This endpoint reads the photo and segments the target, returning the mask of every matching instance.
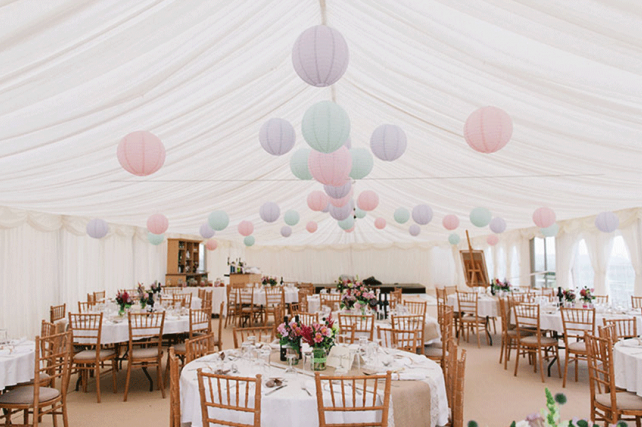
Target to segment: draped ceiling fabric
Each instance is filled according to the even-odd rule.
[[[132,2],[61,0],[8,1],[0,9],[0,206],[85,219],[96,217],[128,227],[144,227],[148,216],[161,211],[170,221],[169,233],[195,234],[212,210],[223,209],[230,215],[230,227],[216,235],[237,245],[243,242],[235,227],[241,220],[253,220],[257,247],[336,247],[342,244],[416,247],[445,242],[449,233],[441,227],[441,218],[453,212],[462,220],[459,233],[468,228],[477,237],[490,232],[470,225],[468,212],[479,205],[506,219],[509,231],[532,227],[531,212],[542,205],[555,209],[559,221],[641,206],[640,169],[642,162],[642,2],[607,0],[582,2],[537,1],[287,0],[208,1],[194,0],[143,0]],[[398,124],[408,136],[408,151],[394,163],[376,160],[372,174],[354,185],[355,195],[370,189],[380,194],[380,206],[357,223],[354,233],[344,233],[328,215],[309,210],[305,195],[323,186],[315,182],[296,180],[289,170],[290,154],[275,158],[261,148],[257,137],[262,124],[272,116],[289,120],[298,132],[295,150],[306,145],[300,133],[301,118],[308,107],[320,100],[334,100],[350,114],[352,147],[368,147],[371,132],[382,123]],[[343,33],[350,50],[350,63],[344,77],[330,88],[309,87],[293,71],[290,48],[302,30],[324,22]],[[463,124],[470,113],[485,104],[503,108],[514,120],[513,138],[504,149],[490,156],[474,152],[463,140]],[[136,177],[122,170],[116,158],[116,145],[125,134],[145,129],[159,136],[167,149],[166,165],[150,177]],[[436,214],[416,238],[392,219],[395,208],[428,203]],[[270,225],[259,220],[259,207],[268,200],[278,203],[282,212],[293,208],[302,215],[290,238],[281,238],[282,219]],[[319,230],[313,235],[304,230],[306,222],[319,221]],[[379,215],[387,220],[388,226],[380,232],[373,225]],[[44,225],[82,230],[84,224]]]

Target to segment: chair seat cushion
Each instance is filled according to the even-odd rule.
[[[642,397],[636,395],[636,394],[628,392],[616,392],[616,398],[617,408],[623,410],[642,410]],[[594,399],[600,404],[609,407],[611,406],[610,393],[604,393],[602,394],[597,394]]]
[[[577,342],[573,342],[568,345],[567,349],[573,351],[571,352],[587,354],[586,346],[586,343],[583,341],[579,341]]]
[[[184,343],[179,343],[174,345],[173,346],[174,350],[176,353],[180,353],[182,354],[186,353],[186,344]]]
[[[96,350],[84,350],[74,355],[73,358],[74,361],[85,361],[94,360],[96,357]],[[113,349],[101,349],[99,355],[99,360],[103,360],[116,355],[115,350]]]
[[[132,352],[132,357],[135,359],[149,359],[157,357],[158,353],[158,348],[154,347],[149,347],[151,348],[134,348]]]
[[[424,355],[428,357],[442,357],[443,355],[443,348],[438,348],[431,346],[425,346],[424,349]]]
[[[534,346],[532,345],[537,345],[538,339],[537,341],[537,336],[527,336],[520,339],[521,343],[527,345]],[[547,346],[556,345],[559,343],[556,339],[548,337],[541,337],[541,342],[542,346]]]
[[[44,372],[40,372],[40,381],[41,385],[47,385],[51,380],[51,376]],[[23,382],[16,385],[16,387],[20,387],[34,384],[34,380],[33,379],[27,382]]]
[[[34,403],[34,388],[32,384],[31,386],[18,387],[0,396],[0,404],[20,404],[29,405]],[[54,399],[60,395],[60,391],[54,388],[44,387],[40,387],[39,392],[39,402],[45,402]]]

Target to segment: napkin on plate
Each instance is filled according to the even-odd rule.
[[[628,339],[621,342],[621,345],[625,347],[632,347],[636,348],[641,346],[640,341],[636,338],[632,338],[634,339]]]
[[[403,371],[405,372],[393,373],[392,376],[392,380],[397,380],[401,381],[410,380],[422,380],[426,378],[426,374],[424,373],[419,372],[415,371]]]

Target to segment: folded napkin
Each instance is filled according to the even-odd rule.
[[[0,349],[0,356],[7,356],[11,354],[11,351],[8,349]]]
[[[642,345],[638,339],[636,338],[632,339],[628,339],[621,342],[621,345],[625,347],[638,347],[642,346]]]
[[[10,344],[15,345],[19,345],[27,342],[27,341],[26,337],[20,337],[22,338],[12,340],[11,339]]]
[[[392,375],[392,380],[397,380],[401,381],[410,380],[423,380],[426,378],[426,374],[420,372],[414,371],[407,371],[402,372],[394,373]]]

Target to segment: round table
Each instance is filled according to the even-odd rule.
[[[0,390],[4,390],[6,387],[29,381],[34,378],[35,350],[35,342],[31,341],[14,342],[0,346]]]
[[[482,317],[495,318],[499,317],[499,302],[497,298],[482,294],[480,294],[478,300],[478,316]],[[447,304],[453,307],[454,311],[457,312],[459,311],[458,305],[457,294],[452,294],[448,296]]]
[[[129,323],[126,316],[118,319],[111,319],[104,315],[101,333],[101,345],[129,342]],[[189,332],[189,315],[179,316],[166,314],[163,329],[163,334],[173,334]],[[76,342],[81,344],[89,341],[82,339],[77,339]]]
[[[614,351],[614,367],[615,383],[617,387],[623,388],[630,392],[635,392],[638,396],[642,396],[642,342],[635,338],[621,341],[615,344]]]
[[[393,381],[390,417],[398,427],[405,425],[422,426],[446,425],[448,417],[448,406],[443,373],[438,364],[422,356],[396,350],[384,349],[395,357],[391,369],[403,368],[403,372],[392,376],[402,381]],[[273,352],[271,359],[273,367],[269,368],[261,367],[250,361],[242,359],[229,360],[230,350],[224,352],[228,361],[224,363],[224,369],[229,369],[233,363],[237,365],[240,376],[253,377],[257,374],[262,374],[264,382],[270,377],[285,377],[288,386],[271,394],[269,388],[262,386],[262,399],[261,426],[266,427],[299,427],[304,419],[306,427],[318,425],[318,416],[314,380],[312,371],[298,369],[298,375],[285,374],[283,369],[277,367],[278,352]],[[217,355],[210,355],[194,361],[185,366],[180,376],[181,398],[181,423],[190,423],[194,427],[202,427],[202,419],[197,377],[197,369],[201,368],[210,372],[216,368]],[[334,375],[331,367],[323,375]],[[361,416],[357,421],[366,422]],[[381,367],[382,373],[387,368]]]

